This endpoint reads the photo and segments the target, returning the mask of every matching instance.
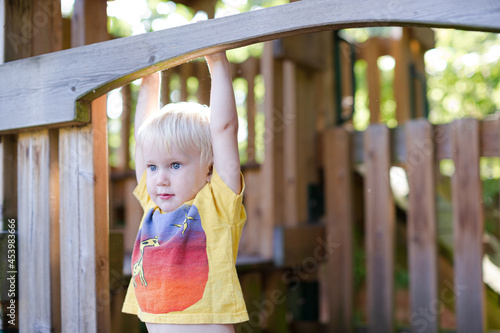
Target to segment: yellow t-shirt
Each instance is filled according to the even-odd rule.
[[[142,176],[140,181],[134,192],[145,212],[140,225],[132,256],[132,276],[123,307],[123,312],[137,314],[142,321],[153,323],[184,324],[227,324],[247,321],[248,317],[235,266],[239,242],[246,215],[242,202],[244,183],[241,176],[242,188],[241,194],[237,195],[228,187],[214,169],[211,181],[199,191],[194,199],[185,203],[173,212],[163,213],[149,196],[146,187],[146,171]]]

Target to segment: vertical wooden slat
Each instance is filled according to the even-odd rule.
[[[395,226],[395,210],[390,185],[389,173],[391,160],[389,130],[385,125],[381,124],[370,125],[364,134],[365,181],[364,189],[366,222],[365,231],[367,262],[367,279],[369,332],[375,333],[382,332],[394,332],[393,318],[394,296],[394,248]]]
[[[434,146],[432,125],[425,120],[407,121],[406,128],[407,160],[407,176],[410,189],[409,198],[408,221],[408,241],[411,309],[410,322],[415,332],[438,333],[438,321],[439,309],[435,309],[435,303],[438,298],[437,283],[437,234],[434,171]],[[420,316],[422,308],[431,314],[432,318]],[[425,319],[425,326],[421,323]]]
[[[402,28],[402,34],[400,39],[393,39],[391,42],[391,53],[395,60],[394,77],[394,97],[397,104],[397,108],[396,117],[398,124],[402,124],[411,118],[410,110],[411,109],[409,85],[410,79],[409,66],[411,62],[410,41],[410,37],[409,28]]]
[[[210,86],[211,82],[207,65],[203,62],[196,62],[196,74],[199,80],[199,84],[197,93],[198,103],[205,105],[209,105],[210,101]]]
[[[284,223],[288,226],[296,226],[298,223],[298,210],[299,206],[298,187],[299,176],[298,171],[298,137],[297,129],[300,125],[297,122],[297,110],[296,71],[296,66],[293,61],[284,59],[283,62],[283,139],[284,176],[284,196],[283,200],[287,203],[288,208],[284,210]]]
[[[380,39],[374,38],[366,42],[365,48],[363,48],[363,53],[367,62],[367,79],[369,99],[370,119],[370,123],[379,123],[381,115],[380,112],[380,72],[377,61],[380,55]]]
[[[325,132],[324,143],[324,156],[326,191],[325,203],[327,220],[326,225],[326,235],[327,243],[338,245],[338,247],[326,249],[329,256],[328,262],[329,290],[330,322],[330,332],[344,332],[348,333],[353,331],[353,241],[353,210],[352,193],[351,154],[352,148],[350,134],[343,128],[334,128]]]
[[[6,39],[5,28],[1,28],[3,29],[0,29],[0,65],[4,63],[5,62],[4,58],[5,52],[5,43]],[[5,27],[5,11],[6,7],[5,0],[0,0],[0,27]],[[0,176],[1,178],[1,173]]]
[[[92,101],[92,120],[91,124],[93,129],[93,155],[85,156],[94,162],[94,176],[95,224],[95,248],[96,282],[97,308],[96,306],[98,325],[97,332],[109,332],[110,328],[110,300],[109,277],[109,187],[108,145],[106,97]]]
[[[257,74],[257,59],[252,57],[246,60],[243,64],[243,74],[244,78],[247,82],[247,86],[248,88],[246,101],[247,113],[247,124],[248,129],[247,143],[248,141],[247,150],[247,163],[255,163],[255,124],[256,106],[254,89],[255,85],[255,77]]]
[[[482,238],[484,226],[481,183],[479,173],[479,126],[476,119],[463,119],[452,122],[452,144],[453,160],[455,164],[455,171],[452,178],[453,225],[454,241],[454,260],[457,328],[457,332],[485,332],[485,300],[484,287],[482,279],[482,259],[483,253]]]
[[[61,249],[61,294],[62,332],[97,332],[96,303],[96,280],[95,244],[94,225],[95,218],[94,203],[94,174],[92,154],[93,137],[91,124],[77,130],[70,128],[60,129],[59,136],[60,160],[60,215],[61,223],[60,227]]]
[[[161,98],[160,103],[160,107],[162,107],[169,103],[170,103],[170,77],[169,73],[170,74],[168,70],[166,70],[161,72],[161,79],[160,81],[161,85],[160,90],[161,88],[161,95],[160,93]]]
[[[122,102],[122,113],[120,118],[121,122],[120,136],[121,140],[121,144],[118,150],[118,157],[117,170],[122,171],[129,170],[130,168],[129,161],[130,163],[130,147],[129,143],[131,126],[131,88],[129,83],[121,88]]]
[[[262,203],[263,219],[261,227],[260,254],[265,258],[272,258],[273,253],[272,242],[273,229],[276,224],[282,224],[283,220],[283,136],[282,81],[282,62],[274,59],[272,42],[266,42],[264,49],[264,53],[262,57],[262,73],[264,73],[265,87],[265,99],[264,103],[265,121],[265,131],[264,135],[265,151],[265,160],[261,168],[262,176],[261,180],[262,188]]]
[[[18,225],[19,283],[19,327],[21,332],[44,331],[51,331],[51,301],[50,268],[50,225],[49,202],[50,198],[49,187],[50,162],[48,129],[37,132],[19,134],[18,141],[18,193],[19,197],[18,204]]]
[[[58,136],[59,132],[56,128],[49,131],[49,141],[50,151],[49,155],[50,163],[49,189],[50,195],[50,263],[51,269],[50,273],[51,285],[51,298],[52,328],[53,332],[57,333],[61,332],[61,301],[60,252],[60,239],[59,216],[60,211],[59,203],[60,199],[59,192],[59,157]]]

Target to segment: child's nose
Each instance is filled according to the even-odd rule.
[[[157,186],[168,186],[170,182],[169,183],[169,178],[167,172],[163,171],[160,171],[157,178]]]

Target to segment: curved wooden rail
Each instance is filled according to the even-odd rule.
[[[209,53],[302,33],[353,27],[382,26],[422,26],[445,27],[500,32],[500,2],[493,0],[476,0],[473,4],[468,0],[441,1],[431,0],[356,0],[318,0],[298,2],[207,21],[166,30],[104,42],[7,63],[0,67],[0,132],[11,132],[39,126],[61,126],[89,122],[89,102],[109,91],[150,73],[178,65]]]

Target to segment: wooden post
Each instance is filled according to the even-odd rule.
[[[384,332],[394,332],[394,317],[393,313],[394,305],[394,263],[395,209],[390,184],[389,172],[391,164],[390,141],[389,129],[384,124],[370,125],[364,134],[364,154],[366,174],[365,179],[365,212],[366,230],[367,276],[369,332],[373,333]]]
[[[410,284],[410,296],[411,306],[410,323],[415,331],[429,333],[438,333],[440,307],[438,302],[437,279],[437,230],[435,192],[434,171],[435,167],[433,134],[432,125],[425,120],[417,120],[406,123],[407,164],[407,175],[410,189],[409,198],[408,221],[408,241]],[[431,314],[433,318],[426,317],[426,324],[421,326],[419,318],[422,309]]]
[[[325,176],[326,200],[325,204],[327,217],[325,238],[328,244],[333,244],[331,248],[325,249],[328,256],[328,273],[329,279],[327,287],[329,291],[330,322],[329,331],[334,332],[344,332],[348,333],[353,331],[353,299],[354,295],[353,284],[353,226],[354,222],[353,215],[352,188],[352,147],[350,135],[343,127],[328,129],[324,136],[324,154]]]
[[[60,146],[61,222],[61,269],[62,327],[63,331],[94,332],[110,332],[109,265],[108,261],[109,239],[107,136],[106,95],[91,102],[92,124],[79,128],[61,129],[59,139]],[[98,0],[77,0],[75,3],[72,24],[72,47],[108,40],[107,26],[106,3]]]
[[[463,119],[452,122],[452,144],[453,160],[455,164],[455,171],[452,177],[452,193],[453,211],[454,255],[455,284],[457,328],[458,333],[473,332],[485,332],[485,294],[482,276],[482,268],[483,248],[482,239],[484,228],[484,219],[483,215],[481,182],[479,172],[479,128],[478,121],[474,119]]]
[[[52,132],[43,130],[24,134],[19,135],[17,150],[18,162],[17,176],[12,170],[9,176],[11,185],[8,195],[14,201],[18,195],[17,206],[18,237],[19,325],[20,331],[31,331],[36,328],[60,331],[59,292],[57,283],[59,274],[58,260],[54,258],[58,250],[57,245],[58,239],[53,232],[58,230],[58,198],[57,183],[54,178],[58,175],[57,160],[57,146]],[[59,1],[23,1],[2,3],[2,17],[4,12],[8,14],[6,18],[5,60],[10,61],[60,50],[62,46],[62,22]],[[14,142],[6,137],[4,151],[8,151],[11,159],[14,155],[8,143]],[[5,170],[11,170],[16,164],[8,166]],[[15,212],[9,203],[9,213]],[[18,185],[14,185],[18,178]]]

